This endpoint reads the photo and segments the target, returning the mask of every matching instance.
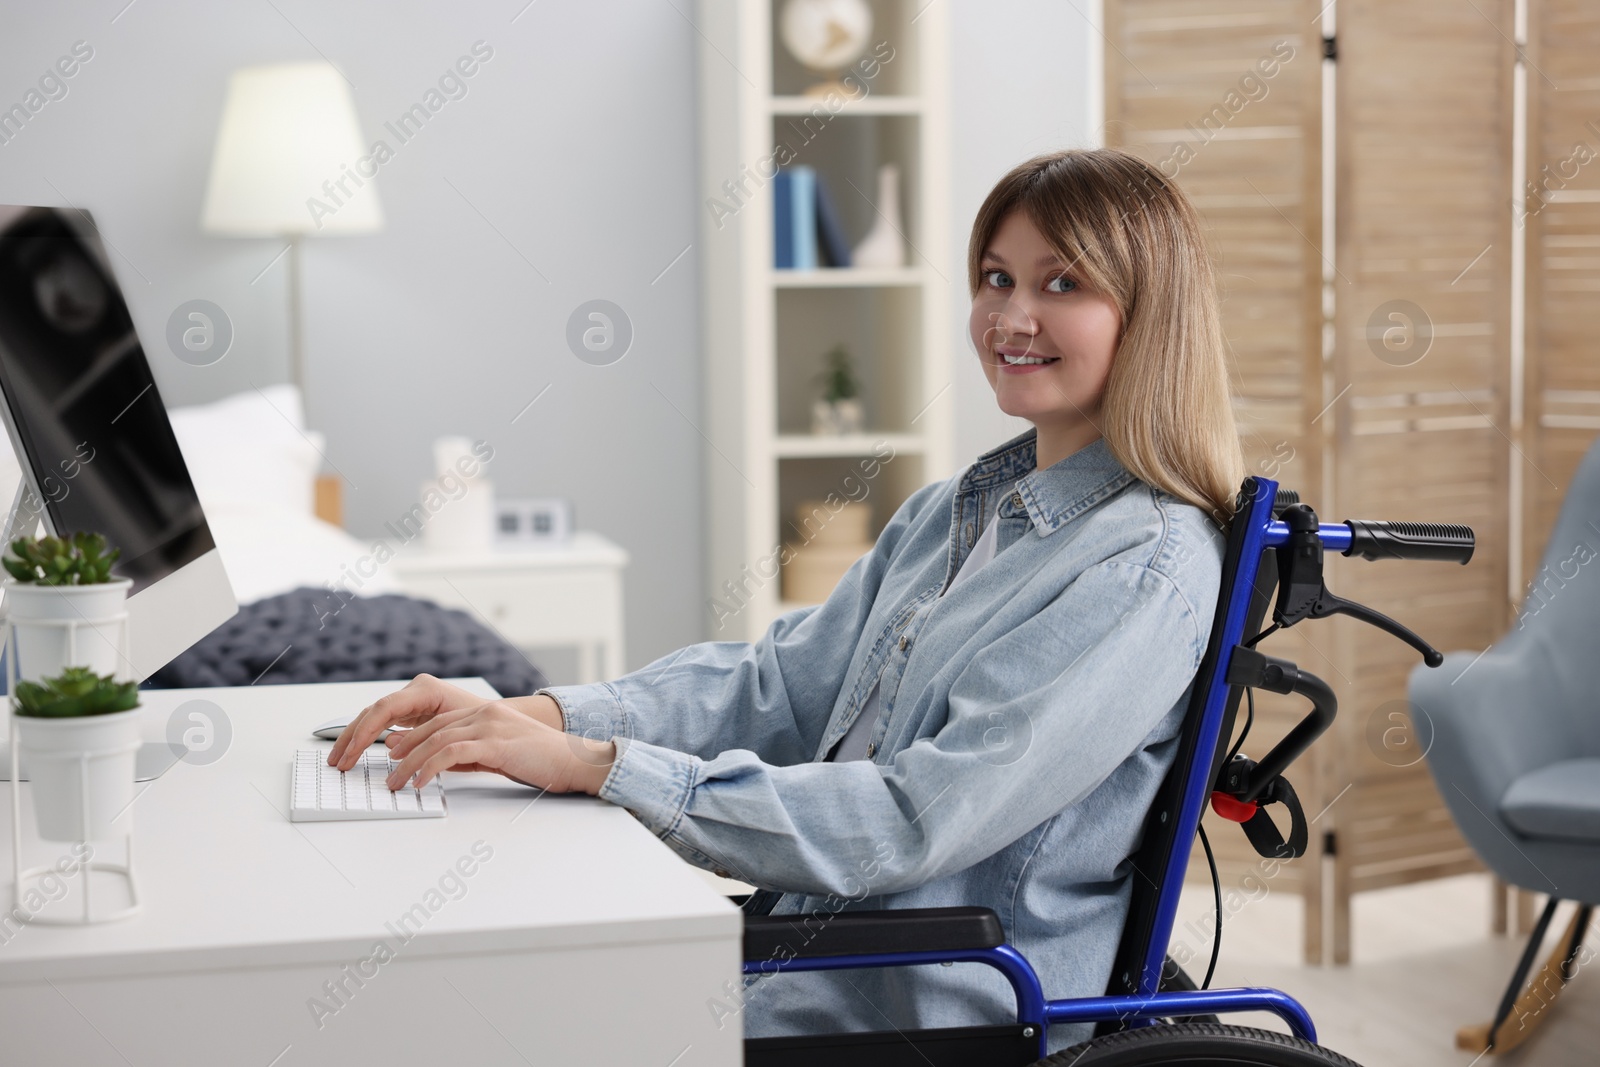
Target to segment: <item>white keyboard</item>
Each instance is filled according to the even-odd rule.
[[[437,776],[420,789],[409,786],[391,793],[385,780],[398,763],[390,759],[387,750],[368,750],[349,771],[342,772],[327,764],[327,749],[299,749],[293,762],[290,821],[322,821],[443,817],[447,814],[441,781]]]

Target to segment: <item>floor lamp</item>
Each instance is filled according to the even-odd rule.
[[[306,235],[369,233],[382,229],[383,218],[372,178],[378,165],[363,144],[349,84],[333,65],[321,62],[299,62],[242,68],[232,73],[217,135],[202,217],[202,228],[206,233],[237,237],[281,237],[288,242],[288,319],[291,377],[309,411],[301,309],[301,238]]]

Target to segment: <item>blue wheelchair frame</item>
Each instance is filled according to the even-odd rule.
[[[1113,973],[1113,988],[1121,978],[1123,993],[1052,1000],[1045,997],[1039,977],[1027,960],[1010,945],[931,951],[896,951],[744,961],[745,974],[976,962],[992,966],[1009,980],[1017,999],[1017,1019],[1025,1039],[1037,1038],[1038,1056],[1044,1058],[1049,1024],[1093,1022],[1121,1027],[1150,1025],[1157,1019],[1214,1013],[1269,1011],[1280,1017],[1297,1037],[1315,1043],[1316,1029],[1305,1007],[1283,991],[1261,987],[1196,990],[1160,990],[1161,978],[1193,842],[1213,789],[1242,688],[1228,681],[1235,651],[1246,638],[1245,627],[1258,625],[1275,580],[1260,566],[1265,552],[1290,542],[1290,526],[1274,516],[1279,487],[1272,479],[1247,478],[1229,532],[1219,599],[1208,648],[1198,672],[1178,756],[1168,780],[1182,790],[1176,825],[1153,844],[1165,848],[1156,895],[1141,919],[1133,905]],[[1323,548],[1343,552],[1352,547],[1353,529],[1344,523],[1318,523],[1316,533]],[[1330,707],[1323,722],[1300,741],[1301,749],[1332,720]],[[1146,824],[1147,839],[1156,828],[1153,819]]]

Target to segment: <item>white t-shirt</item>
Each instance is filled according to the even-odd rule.
[[[844,737],[838,743],[830,760],[836,762],[868,758],[866,750],[879,712],[878,686],[875,684],[864,705]],[[999,504],[997,503],[994,516],[987,525],[943,595],[968,578],[992,559],[996,553]],[[1007,494],[1002,494],[999,499],[1003,502]]]

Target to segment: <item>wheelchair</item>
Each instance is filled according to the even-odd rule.
[[[1474,531],[1460,525],[1362,520],[1326,524],[1293,492],[1264,477],[1246,478],[1227,532],[1221,588],[1209,640],[1192,688],[1174,760],[1144,823],[1132,868],[1151,877],[1135,879],[1123,933],[1103,996],[1050,1000],[1029,962],[1009,944],[993,910],[972,907],[837,912],[817,928],[799,929],[800,916],[745,916],[743,973],[771,977],[780,972],[978,962],[994,967],[1009,981],[1017,1000],[1016,1023],[934,1029],[772,1037],[745,1040],[745,1062],[752,1067],[857,1067],[1131,1067],[1186,1064],[1271,1065],[1275,1067],[1357,1067],[1349,1060],[1319,1045],[1308,1010],[1284,991],[1258,987],[1212,989],[1197,985],[1166,954],[1190,853],[1206,803],[1241,827],[1260,854],[1290,859],[1306,853],[1307,821],[1284,772],[1333,722],[1338,704],[1331,688],[1315,675],[1253,648],[1264,635],[1300,622],[1341,614],[1372,624],[1414,647],[1432,668],[1444,657],[1420,637],[1389,617],[1330,593],[1323,579],[1324,550],[1365,558],[1468,562],[1474,549]],[[1228,752],[1241,695],[1255,688],[1307,698],[1312,710],[1259,762],[1240,754],[1243,734]],[[1047,1056],[1051,1024],[1095,1022],[1092,1040]],[[1225,1024],[1220,1014],[1265,1010],[1285,1021],[1291,1034]],[[1268,805],[1282,805],[1291,819],[1288,840],[1266,812]],[[1273,605],[1273,625],[1260,629],[1269,603]]]

